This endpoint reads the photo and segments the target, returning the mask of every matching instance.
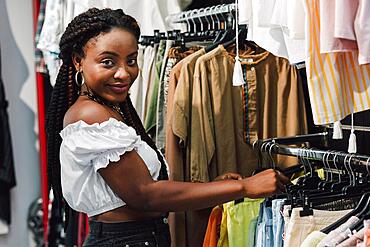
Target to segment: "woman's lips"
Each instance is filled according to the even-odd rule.
[[[113,92],[118,93],[116,94],[120,94],[128,91],[129,89],[129,85],[131,84],[127,83],[119,83],[117,84],[113,84],[109,85],[109,86]]]

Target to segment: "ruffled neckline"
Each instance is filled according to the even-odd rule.
[[[82,129],[91,130],[107,130],[107,128],[113,128],[117,127],[123,129],[131,128],[134,132],[135,130],[124,123],[123,122],[111,117],[107,120],[100,123],[96,123],[90,124],[86,123],[84,120],[80,120],[76,122],[69,124],[62,129],[60,133],[61,137],[63,138],[69,135],[74,132]]]

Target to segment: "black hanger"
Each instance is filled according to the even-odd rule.
[[[240,46],[245,43],[245,42],[247,38],[247,31],[248,33],[247,25],[240,25],[238,33],[238,38],[239,44]],[[231,40],[221,44],[224,45],[222,46],[227,47],[231,45],[236,43],[236,37],[234,36],[235,37]]]
[[[365,182],[363,182],[367,184],[360,187],[357,187],[357,192],[355,191],[351,191],[354,192],[350,194],[365,192],[363,191],[368,190],[362,196],[359,203],[358,204],[355,209],[348,214],[343,217],[337,222],[322,230],[325,234],[336,228],[345,222],[352,216],[356,216],[361,219],[360,220],[356,225],[352,226],[350,230],[354,230],[355,229],[359,230],[363,227],[362,223],[365,218],[370,217],[370,202],[369,181],[367,177]],[[366,170],[369,171],[368,166],[367,164],[366,166]]]
[[[342,177],[340,174],[338,177],[340,181],[332,183],[332,187],[334,184],[337,188],[335,190],[323,191],[322,190],[312,191],[309,195],[312,202],[313,206],[317,206],[332,201],[347,198],[353,198],[361,196],[364,192],[368,191],[370,187],[365,181],[361,182],[356,182],[358,180],[354,174],[351,164],[352,155],[351,157],[350,155],[345,157],[344,161],[343,166],[347,171],[348,174],[350,174],[350,178],[349,182],[342,182]],[[339,153],[335,153],[333,162],[336,168],[339,172],[336,162],[336,155]]]
[[[326,234],[330,233],[330,231],[334,230],[344,223],[352,216],[359,216],[365,212],[369,209],[370,201],[370,192],[365,192],[367,193],[363,194],[358,204],[355,209],[350,212],[342,217],[342,218],[330,225],[320,231]]]
[[[205,50],[207,52],[209,52],[216,48],[220,45],[227,42],[228,41],[232,40],[235,36],[235,31],[232,29],[226,29],[222,34],[221,38],[213,43],[212,45],[206,47]],[[215,37],[217,38],[219,35]]]
[[[331,171],[329,162],[329,158],[331,154],[331,152],[329,149],[323,156],[323,160],[322,162],[325,176],[325,180],[320,182],[319,183],[317,189],[319,191],[325,191],[330,188],[332,183],[333,183],[333,174]]]

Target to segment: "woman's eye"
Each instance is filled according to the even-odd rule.
[[[107,66],[113,66],[114,64],[112,60],[106,59],[107,60],[103,60],[101,63]]]
[[[131,66],[135,65],[137,62],[136,58],[134,59],[132,59],[128,60],[128,65]]]

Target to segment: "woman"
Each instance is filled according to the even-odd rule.
[[[128,95],[128,91],[138,74],[137,54],[140,31],[137,23],[132,17],[124,14],[122,10],[98,9],[93,8],[74,18],[67,28],[60,41],[60,57],[63,62],[58,75],[48,114],[48,160],[54,193],[57,201],[63,196],[70,207],[77,211],[87,213],[90,221],[90,231],[84,246],[170,246],[169,230],[165,216],[166,212],[199,209],[209,207],[242,197],[255,198],[269,196],[284,189],[287,178],[271,169],[251,177],[243,179],[237,174],[228,174],[222,177],[230,179],[205,183],[192,183],[168,181],[166,162],[146,133]]]

